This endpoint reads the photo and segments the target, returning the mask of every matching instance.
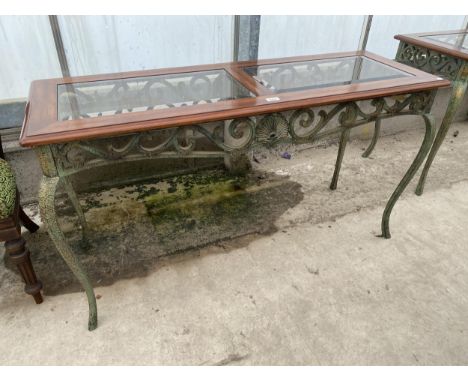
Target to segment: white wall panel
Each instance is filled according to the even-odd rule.
[[[79,75],[180,66],[214,63],[232,60],[232,51],[233,16],[59,16],[59,20],[66,53],[70,69],[71,75]]]
[[[461,29],[464,17],[465,16],[417,16],[397,15],[399,16],[374,16],[367,46],[367,50],[384,56],[388,58],[394,58],[398,47],[399,42],[393,38],[397,34],[402,34],[443,30]]]
[[[345,51],[356,50],[359,42],[364,16],[262,16],[260,27],[259,52],[259,58],[270,58],[301,55],[327,53],[339,51]]]
[[[27,98],[29,91],[29,87],[32,80],[39,79],[57,77],[61,76],[60,66],[58,60],[52,33],[47,16],[0,16],[0,79],[1,83],[0,90],[0,99],[21,98]]]
[[[233,49],[233,16],[58,16],[71,74],[78,75],[222,62],[231,60]],[[61,74],[52,34],[47,16],[0,16],[0,82],[0,99],[27,97],[30,82],[35,79],[57,77]],[[357,48],[364,16],[262,16],[260,29],[259,58],[266,58],[353,50]],[[394,58],[398,44],[393,38],[394,34],[460,28],[465,16],[374,16],[367,49],[390,58]]]

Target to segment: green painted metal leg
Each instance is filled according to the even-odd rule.
[[[368,147],[362,155],[362,157],[367,158],[373,151],[375,147],[380,134],[381,120],[382,119],[377,119],[375,122],[374,133],[371,142]]]
[[[350,130],[351,129],[347,128],[343,130],[341,134],[337,158],[334,172],[331,184],[330,185],[330,189],[334,191],[337,187],[338,180],[342,162],[347,142],[348,142],[350,133]]]
[[[48,232],[58,251],[81,284],[85,290],[88,299],[89,307],[89,313],[88,330],[94,330],[97,326],[97,310],[96,301],[93,288],[85,271],[79,262],[72,250],[67,243],[64,235],[59,226],[55,209],[55,194],[60,177],[49,177],[43,176],[41,183],[39,195],[39,203],[41,216],[47,227]]]
[[[381,236],[387,239],[391,237],[389,226],[389,217],[396,202],[418,170],[428,153],[434,138],[435,132],[435,123],[432,115],[426,114],[422,116],[424,120],[426,129],[424,138],[420,148],[414,160],[388,201],[383,213],[381,226],[382,230]]]
[[[426,178],[432,163],[438,151],[444,140],[457,109],[464,97],[467,87],[467,81],[458,80],[453,82],[452,92],[448,107],[429,154],[420,177],[415,193],[418,195],[422,195],[424,189]]]
[[[62,183],[77,214],[79,219],[79,222],[82,228],[84,237],[88,231],[88,227],[85,216],[80,203],[77,195],[68,177],[62,177]]]

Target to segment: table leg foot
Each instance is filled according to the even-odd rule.
[[[41,281],[37,279],[30,257],[30,253],[22,236],[19,236],[18,238],[5,242],[5,251],[11,260],[17,267],[25,283],[25,292],[33,297],[36,303],[39,304],[43,302],[43,299],[41,293],[42,285]]]
[[[337,158],[334,171],[333,177],[331,182],[330,187],[331,190],[335,190],[337,187],[338,180],[342,162],[343,160],[345,150],[348,140],[349,140],[350,130],[349,128],[345,128],[342,132],[341,134],[338,152]]]
[[[366,158],[370,156],[374,149],[378,140],[380,134],[381,120],[382,119],[376,119],[375,124],[373,136],[371,142],[368,147],[364,152],[362,155],[362,157]]]
[[[434,119],[431,115],[426,114],[422,115],[424,120],[426,129],[423,141],[419,150],[409,169],[407,171],[388,201],[383,213],[381,226],[382,232],[380,236],[388,239],[391,238],[389,223],[389,219],[394,205],[416,173],[423,162],[429,151],[434,138],[435,130],[434,124],[435,125]]]
[[[59,253],[63,258],[75,276],[79,281],[85,290],[87,296],[89,307],[89,313],[88,330],[94,330],[97,326],[97,309],[96,300],[92,286],[86,273],[68,244],[64,235],[59,226],[55,209],[55,195],[59,179],[58,177],[49,177],[43,176],[39,194],[39,203],[41,216],[47,228],[49,235],[54,243]]]
[[[438,131],[418,182],[415,193],[418,195],[422,195],[429,170],[436,155],[445,138],[457,109],[464,97],[467,87],[467,81],[462,81],[458,80],[453,82],[452,92],[448,107]]]

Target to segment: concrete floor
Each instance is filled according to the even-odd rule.
[[[301,199],[270,223],[274,229],[184,251],[156,262],[144,276],[117,280],[110,286],[97,286],[99,326],[93,333],[86,330],[87,305],[82,292],[46,296],[43,304],[36,307],[30,297],[23,295],[18,275],[0,265],[0,329],[0,365],[58,365],[69,364],[110,365],[118,364],[199,365],[468,365],[468,275],[467,249],[468,203],[468,126],[467,122],[454,125],[434,164],[423,197],[414,196],[414,181],[396,206],[391,220],[392,240],[379,239],[381,216],[386,200],[414,156],[421,139],[421,130],[381,138],[371,160],[359,157],[367,142],[353,140],[346,153],[338,190],[331,192],[327,187],[333,171],[336,145],[306,150],[292,150],[292,160],[280,159],[276,151],[257,153],[257,170],[288,176],[290,181],[301,183]]]

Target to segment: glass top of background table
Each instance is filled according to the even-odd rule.
[[[465,60],[468,60],[468,31],[464,30],[453,30],[451,31],[447,31],[429,32],[409,34],[399,35],[394,36],[398,40],[403,41],[412,45],[423,47],[445,54]]]
[[[446,34],[428,35],[424,37],[427,39],[434,40],[434,41],[443,43],[451,45],[455,48],[461,49],[468,52],[468,32],[464,33]]]
[[[57,101],[58,119],[62,121],[150,110],[155,110],[213,103],[256,96],[223,69],[218,70],[202,71],[160,75],[58,85]],[[244,71],[266,88],[276,93],[296,91],[410,76],[410,74],[369,58],[360,56],[345,57],[253,66],[245,68]]]

